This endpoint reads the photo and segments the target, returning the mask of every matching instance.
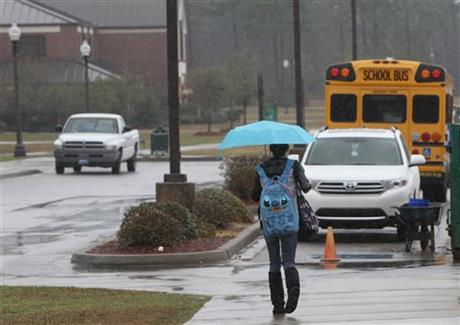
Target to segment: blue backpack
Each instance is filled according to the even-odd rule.
[[[260,178],[262,189],[259,205],[260,205],[260,213],[263,229],[263,233],[264,237],[285,236],[298,232],[299,228],[299,223],[298,208],[295,199],[295,192],[290,189],[288,185],[288,180],[290,172],[294,164],[294,160],[287,159],[283,173],[279,176],[275,176],[270,179],[267,176],[261,165],[257,165],[256,170]]]

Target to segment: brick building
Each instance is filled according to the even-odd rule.
[[[20,51],[21,55],[40,58],[44,60],[73,62],[79,66],[82,62],[79,49],[82,41],[86,39],[92,47],[90,62],[90,74],[95,78],[114,77],[128,75],[143,79],[160,97],[166,97],[167,93],[166,15],[166,1],[148,0],[117,1],[113,0],[101,1],[91,1],[63,0],[59,1],[47,0],[32,1],[28,0],[15,0],[2,3],[0,34],[0,56],[4,62],[11,58],[11,43],[8,36],[8,29],[12,23],[17,23],[21,29]],[[179,34],[178,44],[179,48],[179,70],[181,83],[185,84],[186,66],[186,42],[187,32],[183,0],[179,0],[178,30]]]

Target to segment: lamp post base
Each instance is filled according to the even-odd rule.
[[[182,174],[165,174],[163,183],[156,183],[156,200],[158,203],[173,202],[178,203],[184,206],[190,210],[193,210],[195,201],[195,184],[187,182],[186,175]]]
[[[24,145],[22,144],[16,144],[15,146],[14,153],[14,157],[25,157],[26,155],[26,150]]]

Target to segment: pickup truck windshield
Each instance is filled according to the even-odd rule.
[[[379,138],[366,138],[353,137],[349,138],[330,138],[318,139],[313,143],[306,160],[305,165],[402,165],[402,158],[398,144],[395,139]]]
[[[66,133],[118,133],[118,127],[117,120],[112,118],[71,118],[64,128],[63,132]]]

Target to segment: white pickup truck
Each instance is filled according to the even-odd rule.
[[[113,114],[91,113],[77,114],[70,116],[63,127],[56,127],[56,131],[61,133],[54,143],[55,170],[57,174],[63,174],[66,167],[72,167],[75,172],[80,172],[83,166],[93,166],[111,168],[113,174],[119,174],[122,161],[127,163],[127,168],[129,172],[134,172],[136,168],[136,159],[140,141],[138,130],[132,130],[126,126],[124,119],[119,115]]]

